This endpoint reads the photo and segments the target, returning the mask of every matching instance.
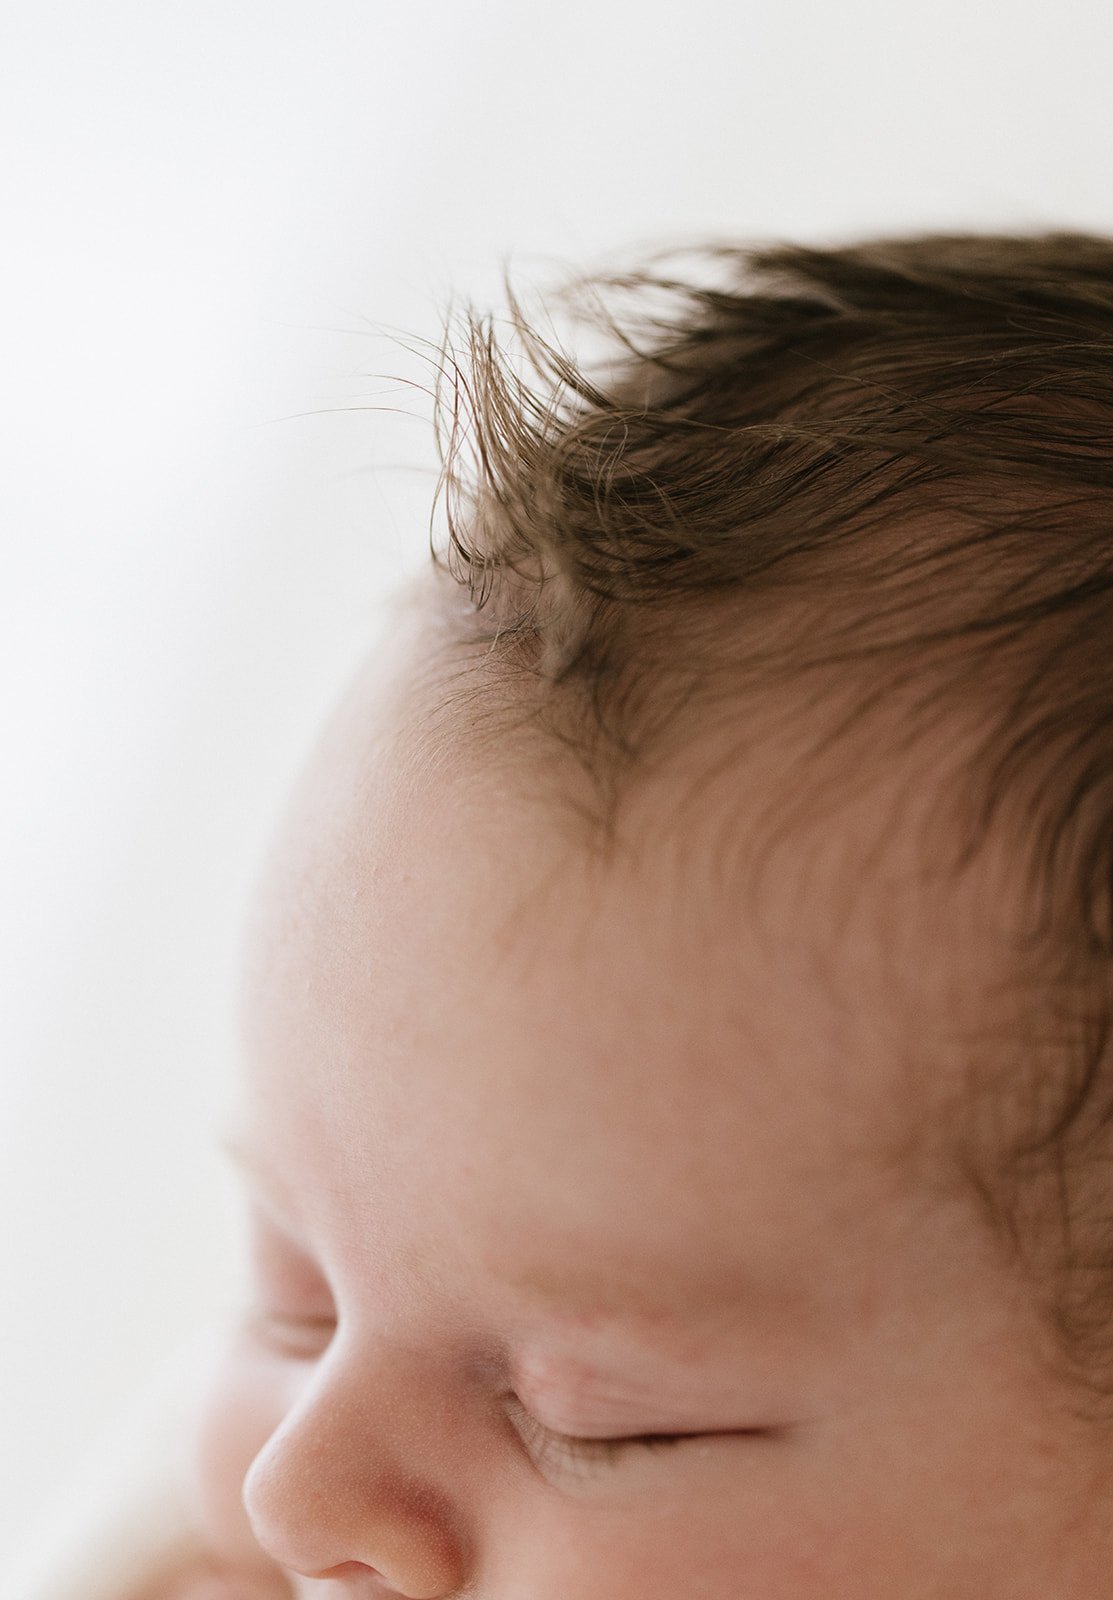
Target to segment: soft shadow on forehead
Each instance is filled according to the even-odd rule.
[[[695,746],[633,790],[622,847],[606,860],[583,848],[575,822],[579,768],[473,672],[465,672],[417,605],[368,664],[327,729],[293,804],[265,889],[248,960],[249,1054],[263,1101],[299,1136],[316,1124],[321,1161],[404,1185],[410,1173],[436,1173],[443,1228],[469,1207],[477,1236],[500,1239],[510,1193],[521,1223],[541,1237],[556,1213],[566,1241],[589,1240],[604,1216],[614,1239],[636,1245],[651,1209],[662,1244],[708,1239],[708,1268],[744,1213],[792,1214],[801,1256],[814,1246],[809,1208],[851,1221],[892,1186],[914,1188],[934,1143],[941,1089],[958,1084],[968,1018],[988,1034],[997,1026],[972,954],[983,898],[925,897],[901,842],[900,793],[844,794],[807,829],[787,827],[765,851],[746,832],[777,821],[784,772],[769,746],[719,769]],[[556,1192],[537,1175],[556,1171]]]

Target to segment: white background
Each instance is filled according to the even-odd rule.
[[[241,905],[276,806],[321,713],[376,632],[386,587],[423,560],[435,457],[419,400],[382,374],[423,375],[373,324],[435,338],[448,291],[490,296],[504,256],[527,281],[631,247],[718,236],[838,239],[924,227],[1113,228],[1110,180],[1113,23],[1107,1],[939,0],[918,7],[885,0],[576,0],[537,6],[502,0],[221,0],[221,4],[26,0],[0,24],[0,760],[0,1553],[46,1505],[154,1360],[234,1294],[234,1233],[227,1183],[211,1150],[234,1065],[228,1016]]]

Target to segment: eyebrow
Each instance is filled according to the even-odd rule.
[[[718,1274],[711,1280],[704,1274],[684,1274],[684,1264],[670,1259],[634,1259],[623,1262],[603,1285],[595,1272],[584,1264],[586,1249],[581,1259],[571,1258],[542,1274],[527,1269],[499,1275],[502,1284],[540,1305],[589,1316],[631,1314],[656,1326],[663,1321],[658,1298],[661,1283],[682,1284],[688,1310],[703,1314],[710,1321],[734,1320],[740,1304],[753,1305],[770,1299],[770,1288],[751,1276],[743,1278],[738,1274]]]
[[[271,1203],[274,1208],[283,1218],[294,1220],[298,1215],[298,1209],[290,1189],[274,1167],[270,1164],[242,1130],[234,1128],[219,1133],[216,1142],[218,1150],[241,1176]]]

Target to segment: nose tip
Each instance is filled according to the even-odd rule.
[[[366,1363],[335,1357],[323,1365],[255,1457],[242,1484],[242,1502],[256,1542],[278,1567],[292,1576],[295,1596],[324,1592],[341,1600],[441,1600],[460,1591],[470,1558],[456,1505],[438,1478],[448,1477],[443,1459],[414,1424],[410,1407],[398,1418],[400,1386],[408,1402],[416,1384],[410,1374],[372,1370],[370,1383]]]
[[[384,1478],[377,1483],[326,1481],[290,1447],[293,1441],[278,1439],[257,1458],[244,1484],[243,1501],[258,1545],[293,1579],[293,1594],[302,1600],[298,1577],[315,1596],[319,1585],[338,1600],[440,1600],[457,1592],[462,1581],[461,1553],[456,1535],[439,1506],[423,1504],[427,1497],[401,1493],[399,1485]]]

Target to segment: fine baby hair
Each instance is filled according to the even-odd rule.
[[[446,342],[439,407],[446,539],[433,541],[435,563],[468,590],[458,626],[463,668],[452,706],[492,740],[505,716],[576,752],[596,803],[578,808],[589,835],[605,853],[627,788],[698,720],[716,721],[740,747],[760,745],[763,706],[775,705],[780,734],[797,742],[770,826],[724,846],[721,862],[769,871],[771,841],[822,820],[879,772],[901,773],[921,801],[923,879],[944,885],[999,849],[1010,911],[1001,913],[1002,991],[1012,996],[1009,1026],[966,1041],[971,1067],[939,1133],[940,1170],[969,1185],[1048,1316],[1049,1350],[1077,1381],[1080,1406],[1100,1413],[1113,1376],[1113,989],[1113,240],[1062,231],[1034,237],[948,234],[873,240],[826,250],[798,245],[720,246],[570,285],[560,301],[606,349],[597,370],[536,329],[513,294],[507,342],[493,318],[465,311]],[[514,686],[501,703],[490,685]]]

